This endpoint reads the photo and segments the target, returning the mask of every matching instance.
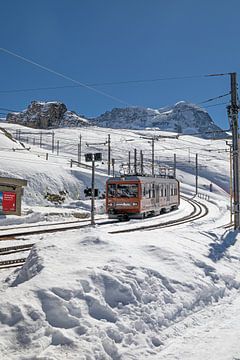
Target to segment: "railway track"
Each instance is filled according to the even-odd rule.
[[[0,270],[2,269],[6,269],[14,267],[22,266],[25,263],[26,259],[27,258],[20,258],[22,259],[18,259],[10,260],[0,261]]]
[[[30,251],[33,245],[34,245],[32,242],[31,244],[15,245],[15,246],[0,248],[0,256],[5,255],[13,254],[15,253],[27,251]],[[27,258],[20,258],[22,259],[18,259],[6,260],[0,261],[0,270],[9,268],[21,266],[25,263],[26,259]]]
[[[73,222],[75,221],[68,222],[49,224],[35,225],[31,226],[27,226],[16,228],[9,229],[5,230],[0,230],[0,241],[7,240],[13,240],[17,237],[27,235],[31,235],[49,233],[64,231],[77,229],[89,227],[90,223],[89,219],[88,221],[79,221]],[[119,221],[115,220],[99,220],[95,223],[98,225],[104,225],[111,224]]]
[[[199,202],[193,199],[191,199],[181,196],[184,200],[190,203],[193,209],[190,214],[175,220],[170,220],[166,222],[162,222],[157,224],[140,226],[132,228],[125,229],[112,231],[108,232],[111,234],[124,233],[138,231],[147,231],[169,227],[178,225],[197,220],[207,215],[208,213],[208,209],[206,205]],[[49,229],[35,229],[30,232],[19,232],[14,234],[14,236],[29,235],[49,232],[64,231],[74,229],[81,228],[89,226],[89,224],[80,225],[78,221],[78,224],[71,224],[74,226],[70,227]],[[25,244],[21,245],[17,245],[9,247],[0,248],[0,255],[7,255],[19,252],[28,251],[31,249],[34,244]],[[21,266],[26,262],[26,258],[19,259],[0,261],[0,270],[13,267]],[[99,224],[103,225],[116,222],[117,221],[104,221]],[[0,240],[4,240],[4,237],[0,235]],[[9,238],[9,235],[6,236]]]
[[[166,222],[161,222],[157,224],[140,226],[126,229],[111,231],[108,233],[113,234],[124,233],[138,231],[147,231],[170,227],[186,223],[190,221],[195,221],[207,215],[209,210],[208,209],[206,205],[197,201],[193,199],[190,199],[184,196],[180,196],[191,205],[193,209],[191,213],[178,219],[172,220],[170,220]]]

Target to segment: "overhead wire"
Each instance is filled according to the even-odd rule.
[[[162,77],[160,78],[144,79],[129,80],[121,81],[103,82],[91,83],[87,83],[84,85],[90,87],[95,86],[106,86],[119,85],[126,84],[145,83],[150,82],[167,81],[180,80],[189,79],[204,78],[213,75],[206,75],[202,74],[200,75],[196,75],[176,76]],[[16,89],[4,90],[0,90],[0,93],[5,93],[24,92],[33,91],[48,90],[52,90],[68,88],[76,88],[84,86],[79,84],[80,85],[68,85],[54,86],[42,87],[30,88]],[[227,74],[222,74],[225,75]]]
[[[80,86],[104,96],[121,103],[127,105],[128,105],[132,106],[127,102],[121,99],[111,95],[107,93],[97,89],[89,85],[87,85],[66,75],[52,69],[48,67],[42,65],[23,56],[16,54],[16,53],[4,48],[0,48],[0,51],[2,51],[8,54],[20,59],[37,67],[48,72],[56,75],[66,80],[70,81],[79,85]]]

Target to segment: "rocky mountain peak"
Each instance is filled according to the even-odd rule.
[[[156,128],[165,131],[170,131],[187,134],[197,133],[208,138],[207,132],[215,132],[219,134],[220,128],[216,125],[214,123],[209,114],[203,109],[196,105],[184,101],[180,101],[173,106],[166,107],[158,109],[144,108],[135,107],[131,108],[115,108],[111,111],[106,112],[100,116],[93,119],[96,125],[104,127],[116,128],[137,129]]]
[[[64,103],[56,101],[48,102],[32,101],[25,111],[16,113],[16,112],[8,114],[6,120],[11,123],[16,123],[27,126],[35,128],[40,128],[45,129],[49,128],[66,127],[71,127],[84,126],[89,125],[88,120],[78,115],[72,111],[68,111],[66,106]]]

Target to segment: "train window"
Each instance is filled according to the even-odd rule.
[[[120,197],[118,198],[125,197],[129,197],[127,198],[133,197],[137,197],[138,195],[138,184],[109,184],[108,187],[108,196],[111,197]]]
[[[144,194],[145,198],[149,198],[150,196],[150,189],[149,184],[145,184],[144,187]]]
[[[161,197],[163,197],[163,187],[161,185]]]
[[[155,198],[155,184],[152,184],[152,198]]]
[[[109,184],[108,187],[108,197],[115,197],[116,189],[116,184]]]

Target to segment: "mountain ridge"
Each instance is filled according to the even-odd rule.
[[[222,137],[226,135],[219,126],[216,125],[206,110],[203,109],[197,105],[182,101],[178,102],[174,105],[156,109],[139,107],[114,108],[110,111],[107,111],[99,116],[92,118],[88,118],[82,115],[80,117],[75,111],[69,111],[64,103],[55,101],[51,102],[32,101],[28,108],[22,112],[16,113],[8,113],[6,121],[10,123],[16,123],[27,126],[37,128],[53,128],[66,127],[97,126],[117,129],[119,128],[136,130],[151,129],[153,128],[158,130],[175,132],[183,134],[197,134],[208,138],[208,133],[215,137]]]

